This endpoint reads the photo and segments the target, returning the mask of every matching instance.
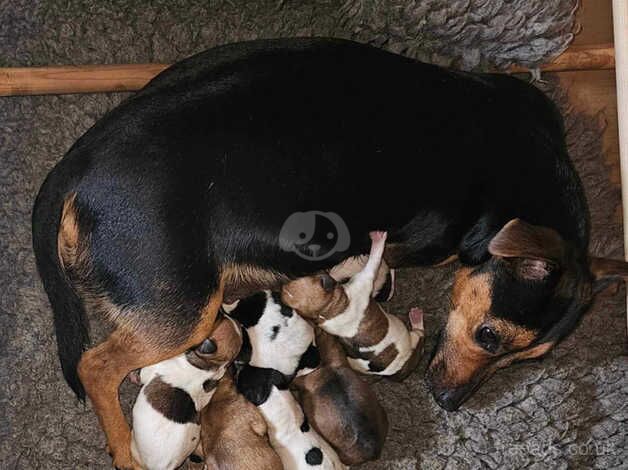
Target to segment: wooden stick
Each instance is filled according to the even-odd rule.
[[[168,64],[160,64],[150,63],[143,64],[92,65],[14,68],[0,68],[0,96],[87,93],[123,91],[134,91],[141,88],[156,75],[166,68]]]
[[[108,92],[133,91],[140,89],[153,77],[166,68],[168,64],[149,63],[143,64],[64,66],[20,68],[0,68],[0,96],[56,94]],[[614,65],[614,49],[611,44],[591,46],[573,46],[551,63],[541,67],[543,71],[556,72],[563,71],[612,69]],[[526,68],[514,67],[508,70],[509,73],[526,72]]]
[[[577,70],[604,70],[613,69],[615,65],[615,53],[613,44],[600,44],[602,45],[584,46],[572,46],[550,63],[540,67],[542,71],[549,72],[576,71]],[[510,73],[525,72],[529,70],[527,68],[515,66],[509,69]]]

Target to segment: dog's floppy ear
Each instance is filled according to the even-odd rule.
[[[491,255],[506,258],[516,258],[515,267],[517,274],[524,279],[535,281],[544,280],[561,266],[565,251],[565,243],[559,234],[551,228],[529,224],[520,219],[513,219],[506,224],[493,238],[489,243],[488,250]]]

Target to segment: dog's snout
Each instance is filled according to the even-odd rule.
[[[434,393],[435,400],[439,406],[447,411],[454,411],[458,409],[460,405],[459,401],[456,396],[457,395],[455,390],[446,389],[438,392]]]

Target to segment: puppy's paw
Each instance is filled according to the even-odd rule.
[[[127,377],[131,383],[140,386],[142,385],[140,377],[140,370],[142,369],[136,369],[129,373]]]
[[[387,236],[387,232],[383,231],[374,231],[369,233],[369,234],[371,241],[375,244],[381,244],[385,243]]]
[[[413,307],[408,314],[412,330],[419,330],[424,331],[424,313],[422,309],[417,307]]]

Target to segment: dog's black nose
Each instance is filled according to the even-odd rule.
[[[457,395],[458,395],[455,390],[450,390],[446,389],[436,393],[434,395],[435,400],[439,406],[447,411],[456,411],[459,407],[459,403]]]

